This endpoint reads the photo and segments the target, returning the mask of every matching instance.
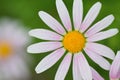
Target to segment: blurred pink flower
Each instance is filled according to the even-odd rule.
[[[24,26],[21,26],[18,22],[8,19],[1,19],[0,22],[0,80],[11,80],[26,79],[28,77],[29,73],[29,71],[26,64],[25,60],[29,59],[28,58],[25,53],[25,47],[28,42],[29,38],[28,38],[25,30],[21,28]]]

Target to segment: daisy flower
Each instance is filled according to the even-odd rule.
[[[116,56],[111,66],[110,71],[110,79],[113,80],[119,80],[120,78],[120,51],[118,51]]]
[[[72,66],[73,70],[73,80],[93,80],[91,79],[98,80],[103,80],[103,79],[97,72],[97,71],[92,68],[91,68],[84,55],[83,50],[84,50],[89,57],[96,63],[101,67],[106,70],[109,70],[110,66],[110,64],[104,57],[111,59],[113,59],[115,55],[113,51],[111,49],[104,45],[97,43],[96,42],[113,36],[118,33],[118,30],[116,29],[112,29],[105,31],[100,31],[102,30],[109,26],[113,21],[114,20],[114,16],[112,15],[110,15],[101,20],[92,26],[90,25],[93,23],[97,16],[100,11],[101,7],[101,3],[99,2],[95,3],[90,9],[84,19],[83,18],[83,7],[82,0],[74,0],[73,5],[73,23],[74,27],[73,29],[72,25],[68,11],[63,1],[64,0],[56,0],[56,5],[59,16],[63,24],[64,25],[61,24],[55,19],[47,13],[43,11],[40,11],[39,14],[40,18],[53,30],[41,29],[35,29],[30,31],[29,34],[31,36],[41,39],[46,40],[46,41],[34,44],[30,46],[29,46],[27,51],[30,53],[44,53],[49,51],[53,51],[53,52],[44,58],[37,66],[35,70],[37,73],[41,73],[43,72],[54,65],[64,54],[67,50],[67,52],[57,71],[55,76],[55,80],[64,80],[67,73],[71,64],[71,62],[73,62]],[[90,26],[92,27],[90,28],[89,28]],[[73,60],[72,58],[73,55]]]
[[[24,58],[26,58],[28,57],[25,57],[24,52],[25,54],[24,50],[25,52],[24,48],[25,48],[24,46],[28,43],[27,39],[28,40],[27,36],[22,28],[20,28],[21,26],[16,21],[12,21],[8,19],[1,19],[0,24],[0,80],[11,80],[26,79],[28,77],[29,73],[28,68],[27,70],[26,62],[25,64]]]

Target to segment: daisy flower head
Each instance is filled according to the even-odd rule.
[[[27,68],[26,64],[24,60],[26,58],[27,58],[29,57],[25,57],[24,53],[25,53],[24,47],[28,42],[27,33],[26,35],[24,31],[21,27],[18,22],[14,21],[10,19],[8,19],[4,18],[6,19],[1,19],[0,22],[0,80],[13,80],[26,79],[28,77],[29,73],[28,69]]]
[[[113,80],[119,80],[120,78],[120,51],[118,51],[116,56],[113,62],[112,63],[110,70],[110,79]]]
[[[67,52],[57,71],[55,76],[55,80],[64,80],[67,73],[69,69],[71,62],[73,62],[72,66],[73,70],[73,80],[93,80],[91,79],[98,80],[104,80],[97,72],[96,70],[91,67],[90,66],[85,57],[83,53],[83,49],[89,57],[96,63],[101,67],[106,70],[109,70],[110,66],[110,64],[104,57],[111,59],[113,59],[115,55],[113,51],[111,49],[104,45],[97,43],[96,42],[113,36],[118,33],[118,29],[112,29],[105,31],[101,31],[110,25],[113,21],[114,20],[114,16],[112,15],[110,15],[101,20],[95,24],[91,26],[91,25],[96,18],[101,8],[101,3],[99,2],[95,3],[90,9],[84,19],[83,18],[83,5],[82,0],[74,0],[73,5],[73,22],[74,28],[73,30],[71,20],[69,14],[69,13],[63,1],[64,0],[56,0],[56,7],[60,18],[62,22],[62,24],[61,24],[54,18],[47,13],[43,11],[40,11],[39,14],[40,18],[54,31],[52,31],[45,29],[35,29],[30,31],[29,34],[29,35],[40,39],[47,40],[47,41],[34,44],[30,46],[29,46],[27,51],[30,53],[42,53],[50,51],[54,51],[53,52],[44,58],[37,66],[35,70],[37,73],[41,73],[43,72],[54,65],[64,54],[67,50]],[[73,60],[72,58],[73,55]]]

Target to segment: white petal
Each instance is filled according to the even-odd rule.
[[[112,15],[110,15],[106,17],[105,18],[98,22],[89,29],[85,34],[86,38],[87,37],[91,36],[100,31],[108,27],[114,20],[114,16]]]
[[[79,30],[82,20],[83,14],[83,4],[82,0],[74,0],[73,7],[73,16],[74,26],[75,30]]]
[[[43,11],[40,11],[39,14],[40,18],[52,29],[58,33],[64,35],[62,34],[66,34],[66,32],[60,23],[55,19],[47,13]]]
[[[106,57],[110,59],[114,59],[115,55],[113,51],[111,51],[113,50],[108,47],[104,45],[96,43],[87,43],[86,45],[86,49],[87,48],[102,56]]]
[[[84,49],[87,55],[97,64],[102,68],[106,70],[109,70],[110,68],[110,64],[106,59],[101,56],[97,54],[93,51],[86,48]]]
[[[28,47],[27,51],[30,53],[41,53],[51,51],[56,49],[62,47],[62,46],[61,42],[39,42],[41,43],[32,44],[32,45]]]
[[[83,32],[89,27],[90,27],[90,26],[94,20],[95,20],[97,16],[100,11],[101,7],[101,3],[100,2],[96,2],[98,3],[94,4],[88,12],[80,28],[80,31]]]
[[[67,73],[69,69],[72,57],[72,54],[71,53],[67,53],[67,54],[61,63],[57,71],[55,78],[55,80],[64,80]]]
[[[112,79],[119,78],[120,78],[120,51],[118,51],[116,56],[111,66],[110,72],[110,76]]]
[[[82,80],[82,78],[79,67],[78,62],[77,55],[79,54],[75,54],[73,58],[73,80]]]
[[[104,80],[104,79],[95,69],[91,67],[92,74],[93,76],[93,80]]]
[[[56,5],[58,13],[63,24],[65,28],[69,31],[73,30],[72,29],[72,27],[70,17],[67,9],[63,1],[64,0],[56,0]]]
[[[78,63],[80,72],[83,80],[92,80],[92,73],[89,65],[86,59],[82,53],[83,52],[79,53],[79,55],[77,55]]]
[[[33,29],[35,30],[31,30],[29,33],[29,35],[34,37],[39,38],[45,40],[58,40],[58,41],[62,40],[63,37],[60,35],[49,30],[43,29]]]
[[[49,55],[44,58],[37,66],[35,70],[37,73],[41,73],[53,66],[63,55],[65,51],[63,48],[59,48],[61,49],[56,50]]]
[[[118,29],[109,29],[111,30],[104,31],[97,33],[92,36],[88,37],[87,40],[89,42],[93,42],[98,41],[111,37],[115,35],[119,32]]]

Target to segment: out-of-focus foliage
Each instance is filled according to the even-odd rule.
[[[14,19],[15,19],[19,20],[25,24],[26,28],[30,29],[37,28],[46,28],[50,29],[42,22],[43,21],[39,18],[38,13],[41,10],[45,11],[49,13],[59,21],[61,21],[60,20],[57,13],[55,4],[55,0],[0,0],[0,18],[7,17]],[[97,18],[94,22],[94,23],[100,20],[106,16],[110,14],[113,14],[115,17],[115,21],[106,29],[114,28],[118,28],[120,31],[120,0],[83,0],[84,8],[84,16],[92,5],[96,2],[100,1],[102,4],[102,8],[100,13]],[[32,75],[32,79],[30,80],[53,80],[57,69],[59,64],[62,59],[55,65],[53,67],[46,71],[41,74],[39,74],[37,75],[34,70],[34,69],[40,60],[49,53],[46,53],[42,54],[28,54],[33,57],[34,61],[33,59],[34,64],[32,64],[32,68],[30,68]],[[116,54],[116,52],[120,49],[120,33],[115,36],[111,38],[100,42],[108,46],[114,50]],[[87,58],[90,63],[105,79],[105,80],[109,80],[108,77],[108,71],[105,71],[98,66],[98,65],[94,63],[87,57]],[[64,0],[64,1],[66,4],[72,18],[72,6],[73,0]],[[72,80],[72,66],[71,66],[66,78],[66,80]],[[34,40],[33,38],[32,43],[40,41],[41,40],[35,39]]]

